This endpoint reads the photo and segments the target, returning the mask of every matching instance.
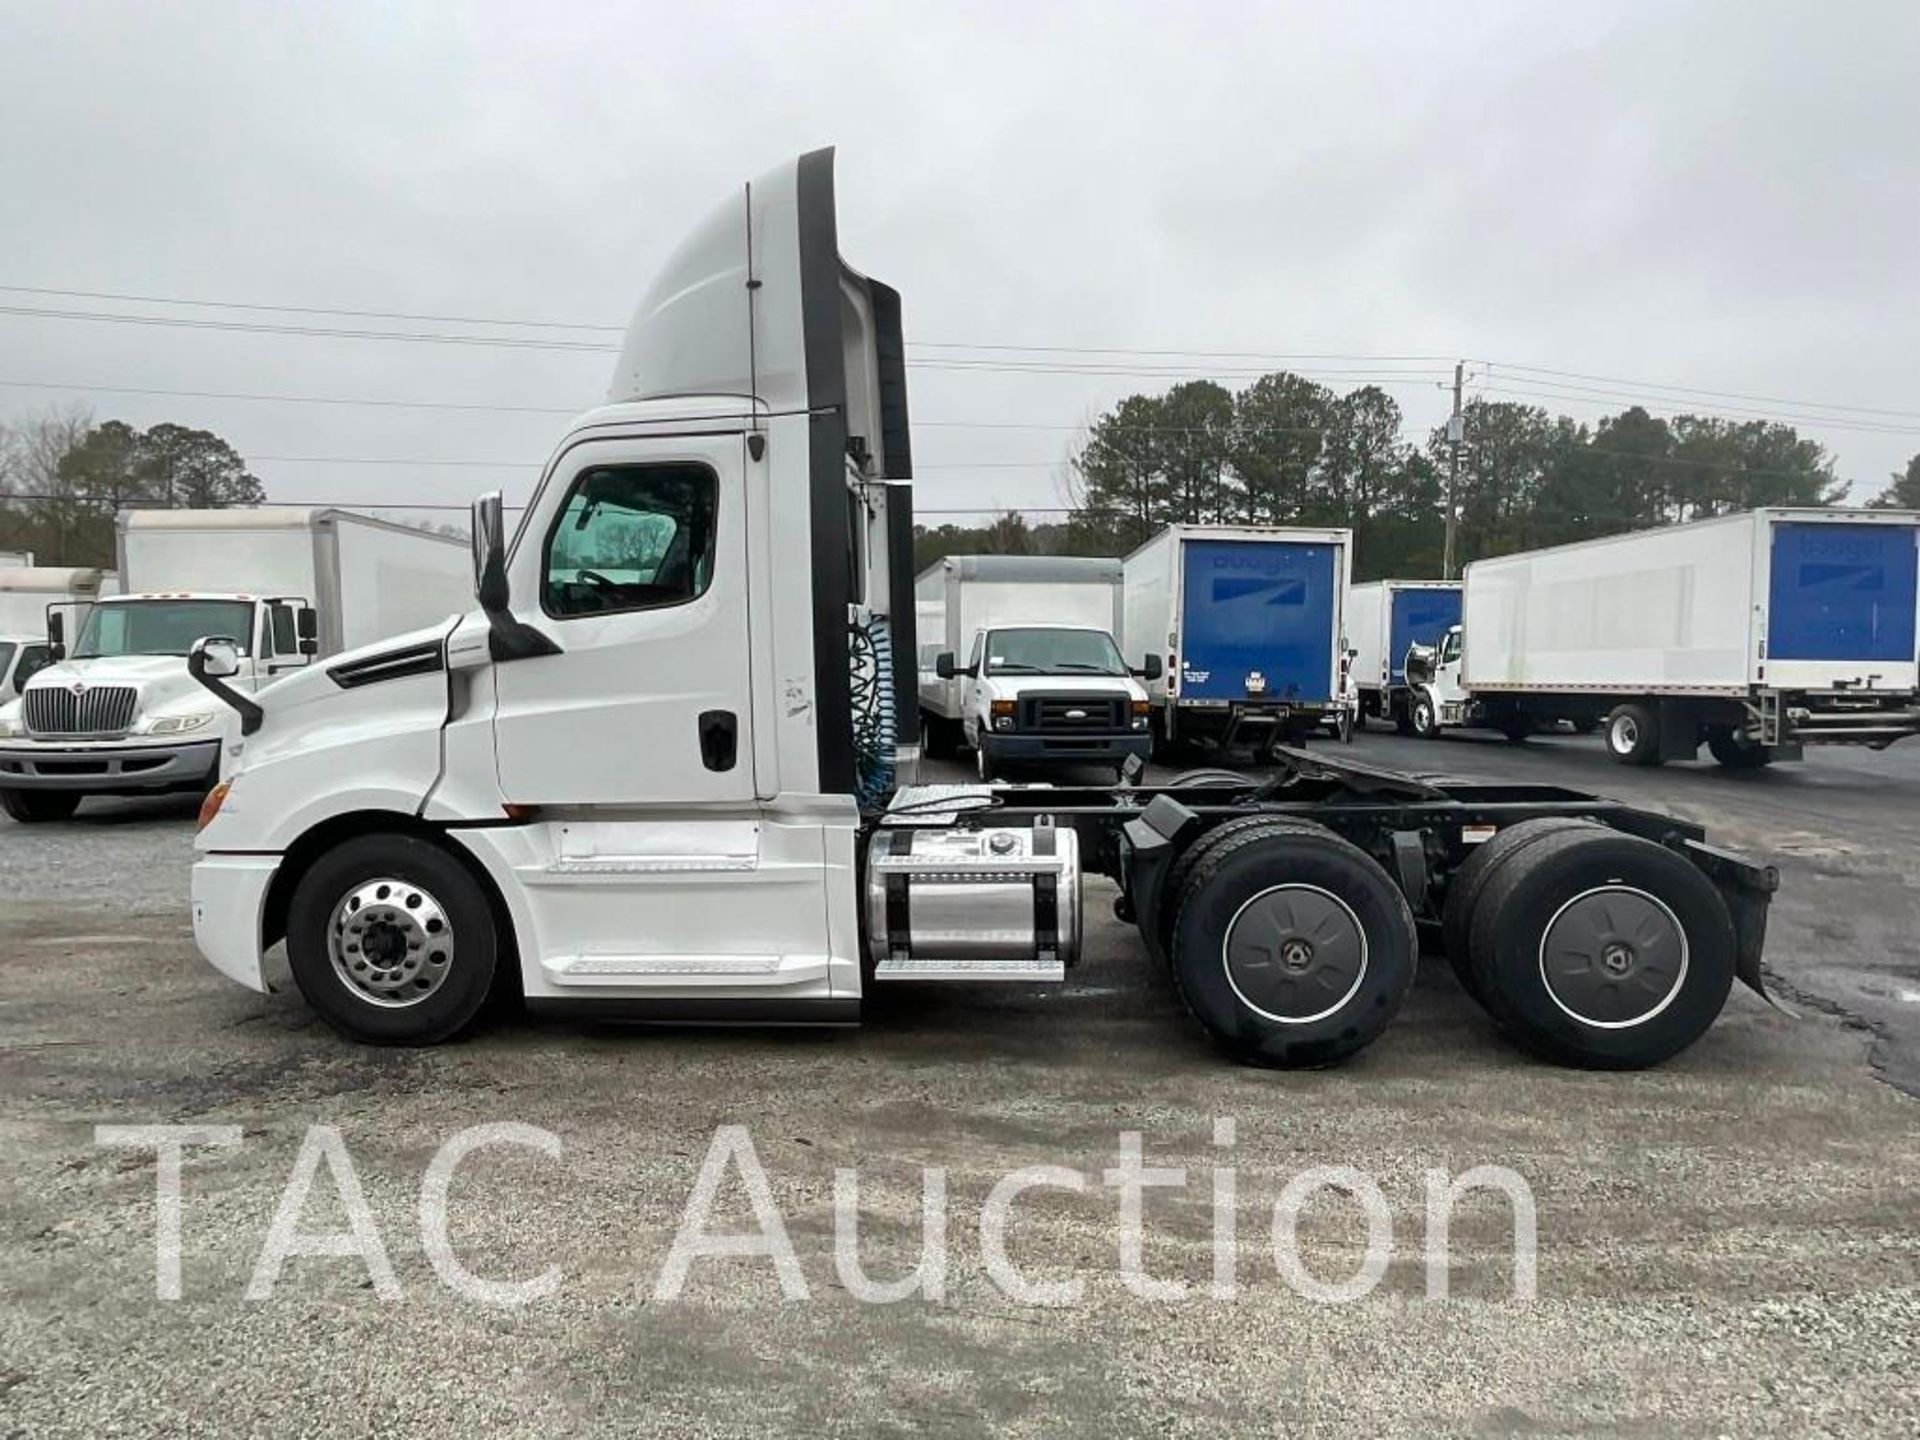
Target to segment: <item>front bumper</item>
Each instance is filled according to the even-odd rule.
[[[0,788],[75,791],[92,794],[121,794],[207,787],[218,775],[220,739],[216,737],[187,742],[151,743],[140,741],[105,743],[23,740],[0,742]]]
[[[991,759],[1009,764],[1060,765],[1081,763],[1098,764],[1118,764],[1130,756],[1137,756],[1144,761],[1150,757],[1151,737],[1146,731],[1104,735],[1052,735],[982,730],[980,744]]]
[[[263,962],[263,929],[265,900],[282,858],[277,855],[211,853],[200,857],[191,870],[191,914],[196,947],[215,969],[247,987],[264,993],[273,988],[266,979]]]

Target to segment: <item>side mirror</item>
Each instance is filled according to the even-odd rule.
[[[1160,679],[1164,672],[1163,662],[1158,654],[1148,653],[1143,659],[1141,666],[1133,672],[1136,678],[1151,681]]]
[[[950,679],[955,678],[956,672],[955,656],[950,652],[942,652],[935,659],[935,671],[937,676],[942,679]]]
[[[505,569],[503,503],[500,492],[494,491],[476,498],[471,506],[470,524],[476,598],[482,610],[490,616],[506,614],[509,608],[509,588]]]
[[[301,606],[296,613],[296,628],[298,639],[298,647],[301,654],[310,658],[318,654],[318,620],[316,608],[309,606]]]
[[[64,660],[66,655],[64,614],[57,609],[49,608],[47,616],[47,631],[51,656],[56,661]]]
[[[233,640],[223,637],[203,637],[195,642],[191,655],[199,660],[196,678],[200,675],[218,679],[230,678],[238,674],[242,668],[239,648]]]

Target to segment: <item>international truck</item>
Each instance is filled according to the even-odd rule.
[[[1124,644],[1127,657],[1143,666],[1157,660],[1162,674],[1149,685],[1153,737],[1163,757],[1188,746],[1264,753],[1274,745],[1307,737],[1343,704],[1344,599],[1350,576],[1350,530],[1181,524],[1168,527],[1125,558]]]
[[[473,611],[310,666],[249,697],[231,688],[243,662],[230,640],[197,641],[189,668],[242,718],[224,775],[203,804],[191,885],[194,935],[210,964],[255,991],[292,984],[325,1021],[356,1041],[415,1046],[455,1037],[501,991],[536,1009],[602,1020],[852,1024],[877,986],[987,982],[1058,985],[1080,960],[1092,879],[1229,1055],[1265,1065],[1320,1065],[1354,1054],[1382,1034],[1409,990],[1420,933],[1441,940],[1495,1019],[1530,1047],[1574,1065],[1633,1067],[1675,1054],[1712,1023],[1735,976],[1764,993],[1759,963],[1774,872],[1710,844],[1698,826],[1557,787],[1434,782],[1284,749],[1271,776],[1196,773],[1159,785],[900,784],[896,767],[917,732],[911,466],[900,296],[839,258],[831,151],[814,151],[737,191],[681,242],[637,307],[606,398],[561,437],[511,535],[497,494],[474,503]]]
[[[919,705],[923,751],[935,758],[949,758],[962,745],[972,750],[979,779],[989,780],[1005,770],[1098,766],[1121,770],[1131,756],[1145,762],[1150,749],[1147,693],[1122,658],[1115,639],[1122,616],[1122,568],[1119,559],[991,555],[942,558],[915,580],[916,629],[919,642]]]
[[[1412,734],[1412,691],[1407,682],[1406,663],[1410,650],[1436,648],[1446,633],[1460,623],[1462,589],[1458,582],[1392,579],[1352,585],[1347,592],[1347,630],[1350,658],[1350,677],[1356,692],[1361,720],[1373,718],[1391,721],[1402,734]]]
[[[31,555],[24,552],[0,552],[0,734],[14,721],[19,693],[31,676],[50,662],[49,620],[52,612],[81,616],[104,590],[107,577],[95,569],[84,567],[34,567]],[[18,556],[30,563],[16,565],[6,564],[7,555]]]
[[[234,717],[188,674],[186,656],[193,641],[208,634],[231,640],[241,661],[234,688],[248,694],[321,658],[459,611],[470,602],[468,547],[463,540],[332,509],[240,508],[221,510],[134,510],[118,515],[116,546],[125,593],[97,596],[76,619],[55,608],[48,635],[54,661],[31,676],[14,705],[0,712],[0,808],[18,822],[68,818],[86,796],[205,790],[217,779],[221,742]]]
[[[1807,745],[1857,744],[1879,749],[1920,732],[1920,664],[1916,663],[1920,513],[1873,509],[1769,508],[1472,563],[1465,571],[1462,623],[1425,666],[1412,714],[1415,732],[1429,736],[1450,725],[1490,725],[1517,739],[1554,719],[1604,727],[1606,748],[1621,763],[1644,766],[1695,758],[1702,743],[1721,765],[1741,770],[1799,758]]]

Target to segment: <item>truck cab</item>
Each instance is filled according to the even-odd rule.
[[[32,675],[51,663],[51,648],[44,636],[18,636],[0,635],[0,714],[5,714]]]
[[[0,713],[0,806],[16,820],[29,822],[70,817],[84,796],[204,791],[218,776],[221,739],[233,712],[210,696],[187,672],[188,651],[203,636],[227,639],[239,660],[233,684],[249,694],[286,671],[307,666],[313,655],[314,612],[303,598],[181,592],[118,595],[84,606],[70,639],[65,610],[50,612],[46,663],[23,684],[17,705]]]
[[[1091,627],[1023,623],[976,630],[963,665],[949,652],[936,658],[938,676],[962,681],[961,722],[965,743],[974,750],[979,778],[989,780],[1011,767],[1101,766],[1119,772],[1131,756],[1145,763],[1151,748],[1148,695],[1127,666],[1109,632]]]

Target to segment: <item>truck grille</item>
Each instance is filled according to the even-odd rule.
[[[23,717],[29,732],[42,735],[123,735],[133,721],[137,691],[132,686],[103,686],[89,688],[77,695],[67,689],[50,686],[28,690],[23,697]]]
[[[1107,695],[1032,695],[1021,698],[1020,730],[1046,734],[1110,734],[1127,729],[1129,719],[1127,698]]]

